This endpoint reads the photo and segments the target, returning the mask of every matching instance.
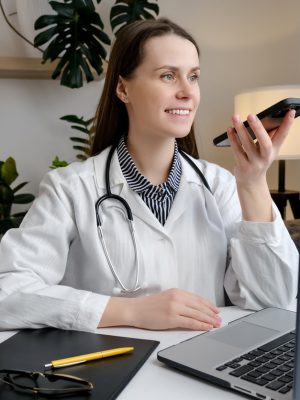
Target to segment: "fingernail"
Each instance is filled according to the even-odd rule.
[[[293,110],[290,110],[290,117],[293,118],[294,118],[296,114],[296,110],[295,109],[291,109]]]

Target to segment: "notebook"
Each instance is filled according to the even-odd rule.
[[[76,400],[100,400],[115,399],[125,386],[133,377],[152,353],[159,343],[158,341],[115,336],[73,331],[67,331],[51,328],[32,330],[23,330],[4,342],[0,344],[0,369],[20,369],[44,372],[44,365],[55,359],[61,359],[66,357],[94,352],[119,347],[134,347],[134,351],[128,354],[92,361],[74,366],[57,369],[55,372],[77,376],[93,383],[94,387],[90,394],[76,395]],[[8,385],[0,382],[0,400],[18,400],[32,397],[26,394],[13,391]]]
[[[259,399],[274,400],[300,400],[300,316],[294,312],[276,308],[267,308],[235,321],[224,327],[202,334],[158,352],[157,356],[158,360],[170,366],[199,377],[218,385]],[[300,279],[298,285],[298,294],[300,287]],[[297,310],[300,301],[298,296]]]

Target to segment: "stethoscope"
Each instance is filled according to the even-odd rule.
[[[139,261],[136,237],[135,236],[135,231],[133,221],[133,217],[131,209],[129,205],[124,198],[111,192],[109,174],[112,157],[116,149],[117,145],[113,145],[110,150],[107,159],[105,169],[105,175],[106,193],[97,200],[95,207],[97,226],[99,236],[104,252],[106,259],[112,274],[124,293],[130,293],[136,292],[141,289],[139,282],[140,265]],[[126,211],[130,231],[134,248],[136,269],[135,282],[132,288],[127,287],[122,281],[117,272],[111,260],[106,244],[102,227],[102,221],[99,208],[104,201],[109,199],[112,199],[120,202]],[[198,175],[206,188],[212,193],[208,183],[204,175],[192,160],[183,151],[179,150],[181,156],[185,159]]]

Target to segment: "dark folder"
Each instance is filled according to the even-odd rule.
[[[0,369],[17,369],[44,372],[44,365],[54,360],[118,347],[135,347],[134,352],[89,362],[70,367],[66,367],[54,370],[55,372],[77,376],[93,383],[94,388],[89,395],[69,396],[65,399],[90,400],[100,400],[115,399],[144,363],[158,345],[157,341],[81,332],[60,330],[51,328],[33,330],[23,330],[4,342],[0,344]],[[8,400],[31,399],[30,395],[16,392],[7,385],[0,382],[0,400]]]

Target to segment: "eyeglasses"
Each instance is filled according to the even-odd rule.
[[[0,374],[4,374],[4,376],[0,376],[0,380],[8,385],[16,391],[23,392],[37,396],[52,397],[61,397],[85,393],[90,392],[93,388],[93,384],[90,382],[75,376],[70,375],[42,372],[35,371],[35,372],[21,370],[3,369],[0,370]],[[49,384],[46,385],[47,387],[40,386],[39,381],[43,380],[48,379]],[[73,387],[70,387],[69,382],[74,383]],[[57,381],[59,385],[57,386]]]

